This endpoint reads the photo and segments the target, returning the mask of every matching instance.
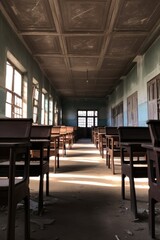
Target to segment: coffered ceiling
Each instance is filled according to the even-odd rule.
[[[47,77],[62,97],[104,97],[110,94],[123,76],[133,67],[135,56],[142,55],[160,33],[160,0],[0,0],[0,7],[14,29],[37,61]]]

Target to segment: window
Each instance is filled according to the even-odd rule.
[[[49,98],[49,124],[52,125],[53,123],[53,100],[51,96]]]
[[[47,125],[48,123],[48,98],[47,91],[44,89],[42,89],[42,97],[41,112],[41,124],[43,124]]]
[[[57,126],[58,124],[58,117],[59,113],[58,109],[57,102],[55,102],[54,107],[54,125]]]
[[[22,118],[23,116],[23,76],[22,74],[11,62],[7,61],[6,68],[6,77],[5,81],[6,95],[5,114],[6,117],[13,118]]]
[[[158,75],[147,83],[148,102],[148,119],[160,119],[160,74]]]
[[[97,126],[98,124],[98,111],[94,110],[78,110],[78,127],[88,127]]]
[[[38,123],[38,115],[39,99],[39,86],[38,82],[34,79],[33,78],[33,83],[32,96],[33,112],[33,123]]]

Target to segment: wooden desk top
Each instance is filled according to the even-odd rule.
[[[107,139],[108,138],[119,139],[119,135],[117,134],[112,134],[114,135],[110,134],[107,134],[105,135]]]
[[[18,147],[16,146],[21,147],[28,146],[31,144],[28,142],[12,142],[6,141],[8,142],[0,142],[0,147]]]

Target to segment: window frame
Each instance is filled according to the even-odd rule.
[[[96,109],[78,109],[77,112],[77,126],[83,128],[90,128],[96,126],[98,126],[98,110]],[[93,115],[89,115],[89,112],[93,112]],[[91,120],[92,118],[92,123],[90,124],[89,118]],[[79,121],[79,120],[81,119],[82,120],[81,125]],[[82,114],[79,113],[82,112]],[[83,124],[84,121],[84,126]]]
[[[53,102],[53,98],[50,94],[49,99],[49,105],[48,103],[49,111],[49,116],[48,114],[49,118],[49,125],[53,125],[53,109],[54,103]]]
[[[33,79],[32,86],[32,101],[33,117],[33,123],[38,123],[38,119],[39,105],[39,98],[40,94],[39,83],[37,80]],[[36,97],[36,94],[34,94],[37,89],[38,95],[38,97]],[[36,109],[37,111],[34,110]]]
[[[48,100],[49,100],[48,97],[48,92],[44,89],[42,89],[41,98],[41,124],[46,125],[48,125],[48,113],[49,115],[48,107],[48,103],[49,105]]]
[[[13,62],[8,59],[7,58],[6,64],[6,68],[5,87],[6,92],[5,111],[5,116],[11,118],[22,118],[23,116],[23,105],[24,101],[23,97],[24,85],[24,72],[23,72],[19,69],[16,66]],[[21,86],[20,93],[15,92],[15,85],[17,86],[15,82],[19,78],[16,78],[16,74],[18,73],[20,75],[21,79]],[[7,76],[7,65],[11,67],[12,69],[12,77],[11,75],[12,80],[10,78],[8,81]],[[11,80],[12,81],[11,85],[11,86],[10,90],[7,85],[7,82]],[[10,94],[10,98],[9,96]],[[19,87],[19,84],[18,85]]]

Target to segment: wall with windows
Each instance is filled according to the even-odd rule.
[[[138,95],[138,125],[141,126],[145,126],[148,119],[147,96],[147,82],[149,81],[160,73],[160,36],[145,53],[143,56],[138,56],[135,60],[135,64],[132,70],[131,70],[127,76],[123,77],[123,78],[119,83],[117,87],[113,92],[111,95],[106,98],[107,108],[107,116],[108,122],[107,120],[108,125],[111,125],[111,109],[115,106],[122,101],[123,101],[123,113],[124,125],[128,125],[127,118],[127,98],[135,92],[137,91]]]
[[[23,97],[26,96],[26,117],[33,117],[33,104],[32,100],[33,86],[33,79],[38,82],[39,86],[39,99],[38,108],[39,106],[38,113],[38,122],[36,123],[41,123],[41,113],[42,105],[41,107],[42,93],[42,89],[45,89],[48,99],[48,103],[45,102],[44,108],[48,105],[48,114],[44,113],[45,117],[47,116],[49,124],[49,99],[52,98],[53,102],[52,107],[53,105],[53,113],[54,111],[54,101],[57,101],[59,107],[61,104],[60,99],[57,94],[55,90],[49,81],[44,75],[40,69],[38,65],[22,42],[8,24],[0,11],[0,117],[5,117],[6,99],[7,96],[6,91],[5,81],[6,77],[6,63],[8,58],[18,70],[22,71],[23,77],[24,82],[25,80],[25,90],[23,93]]]
[[[63,118],[62,122],[64,123],[62,124],[68,125],[77,126],[77,111],[80,110],[97,110],[98,112],[98,125],[105,126],[106,124],[106,104],[105,99],[92,99],[88,98],[86,99],[72,98],[62,99]]]

